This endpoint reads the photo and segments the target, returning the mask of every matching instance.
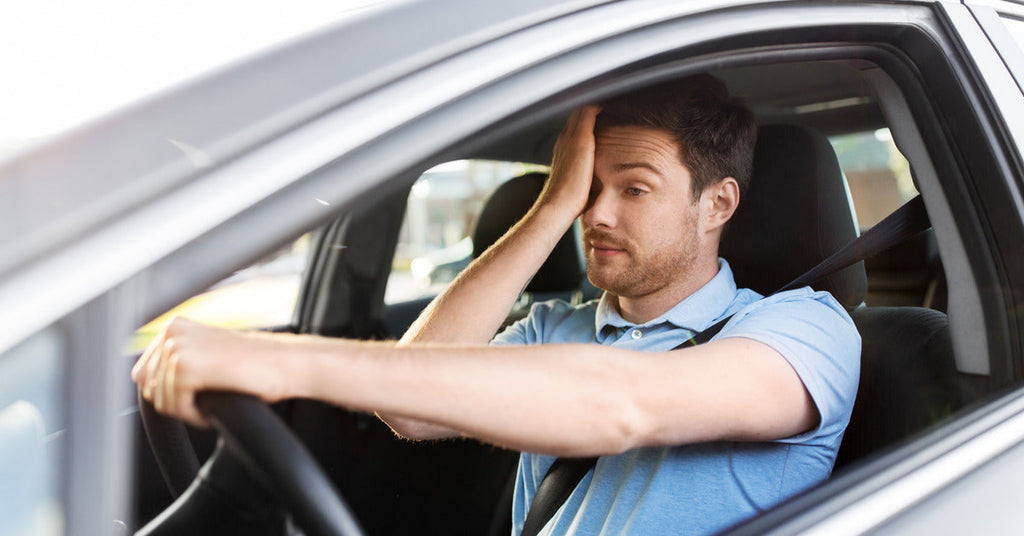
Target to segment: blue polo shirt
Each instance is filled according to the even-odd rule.
[[[623,319],[607,295],[577,307],[558,300],[534,304],[528,316],[497,335],[491,344],[596,343],[627,349],[656,352],[668,351],[729,315],[735,315],[715,338],[744,337],[769,345],[787,359],[810,393],[821,417],[818,427],[797,436],[770,442],[717,442],[668,447],[641,448],[600,459],[540,534],[707,534],[716,532],[752,516],[828,478],[854,403],[859,375],[860,338],[847,312],[830,294],[805,288],[763,297],[748,289],[737,289],[729,264],[720,258],[720,271],[709,283],[660,317],[637,326]],[[521,454],[513,505],[513,534],[519,534],[537,488],[555,458],[531,453]]]

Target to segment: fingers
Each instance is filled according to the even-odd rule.
[[[597,115],[602,111],[599,106],[589,105],[575,110],[568,119],[556,143],[552,162],[550,178],[538,202],[552,206],[563,207],[563,212],[575,219],[584,209],[589,198],[595,158],[596,144],[594,130]]]
[[[166,363],[162,380],[160,383],[160,389],[163,393],[163,399],[168,411],[175,412],[178,408],[180,404],[176,403],[178,399],[175,395],[177,394],[175,381],[178,364],[178,356],[173,354],[164,360]]]
[[[194,397],[195,393],[185,388],[177,381],[180,364],[179,354],[172,353],[162,360],[164,364],[161,377],[157,380],[158,386],[155,391],[155,398],[154,405],[159,411],[176,416],[191,425],[199,427],[208,427],[207,421],[196,409],[194,405]]]
[[[596,105],[588,105],[583,107],[579,110],[580,114],[580,121],[579,130],[593,134],[596,123],[596,119],[601,111],[601,107]]]
[[[584,131],[592,131],[597,116],[601,110],[600,106],[596,105],[586,105],[573,112],[577,117],[577,129]]]
[[[281,375],[282,366],[273,340],[268,336],[257,337],[196,323],[174,319],[163,329],[133,368],[132,377],[140,387],[143,397],[152,402],[158,411],[200,426],[205,425],[205,420],[194,407],[195,392],[205,390],[227,390],[248,393],[269,401],[283,398],[287,392]]]
[[[571,128],[571,132],[576,135],[592,135],[596,121],[597,116],[602,109],[596,105],[586,105],[574,111],[570,118]]]
[[[594,105],[586,105],[573,111],[563,128],[556,146],[562,146],[580,140],[580,138],[587,139],[592,138],[597,115],[601,112],[601,107]]]
[[[153,402],[155,408],[159,411],[166,412],[165,391],[164,382],[168,359],[164,356],[163,358],[154,360],[154,372],[151,380],[144,391],[144,396]]]
[[[147,369],[149,361],[151,360],[154,352],[162,343],[164,336],[164,332],[162,329],[153,340],[149,344],[132,369],[131,374],[131,379],[142,387],[145,377],[144,373]]]
[[[574,135],[578,132],[580,123],[586,107],[582,107],[576,109],[572,112],[563,129],[563,132],[570,137]]]
[[[155,380],[164,354],[170,350],[169,345],[166,340],[166,336],[161,337],[160,344],[153,349],[153,353],[149,358],[144,370],[143,396],[148,400],[153,401],[154,392],[156,385]]]
[[[205,421],[193,407],[194,394],[187,389],[182,389],[179,383],[181,364],[180,344],[179,340],[183,328],[187,329],[197,324],[190,322],[183,322],[178,319],[172,319],[157,335],[133,367],[131,372],[132,380],[139,385],[143,398],[151,402],[158,411],[181,418],[193,425],[205,426]]]

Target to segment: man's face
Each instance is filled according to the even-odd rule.
[[[669,132],[645,127],[623,126],[603,128],[596,136],[595,165],[590,200],[581,217],[588,278],[594,285],[620,297],[634,298],[645,296],[677,283],[688,275],[697,257],[699,241],[698,206],[693,200],[690,171],[682,164],[678,146]]]

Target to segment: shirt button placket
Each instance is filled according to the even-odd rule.
[[[643,334],[643,332],[639,329],[633,329],[631,333],[631,336],[633,340],[638,340],[642,338]]]

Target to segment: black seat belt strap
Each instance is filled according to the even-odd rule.
[[[532,501],[520,536],[536,536],[566,500],[586,474],[593,468],[597,461],[598,457],[578,458],[559,457],[552,464],[539,486]]]
[[[779,292],[806,286],[853,264],[882,252],[930,228],[930,222],[922,199],[919,194],[854,240],[838,250],[813,268],[775,292]],[[528,511],[521,536],[536,536],[568,498],[587,472],[596,465],[597,457],[587,458],[559,458],[552,464],[538,488]],[[674,350],[705,343],[715,336],[732,317],[728,316],[674,348]]]
[[[917,195],[898,209],[855,239],[794,280],[775,291],[772,294],[809,285],[857,262],[869,258],[929,229],[931,225],[921,196]],[[707,342],[725,326],[732,316],[728,316],[693,338],[698,345]],[[673,349],[680,349],[688,345],[687,341]]]
[[[817,265],[776,292],[802,287],[813,283],[857,262],[873,256],[928,229],[931,225],[921,196],[918,195],[848,244],[841,248]]]

